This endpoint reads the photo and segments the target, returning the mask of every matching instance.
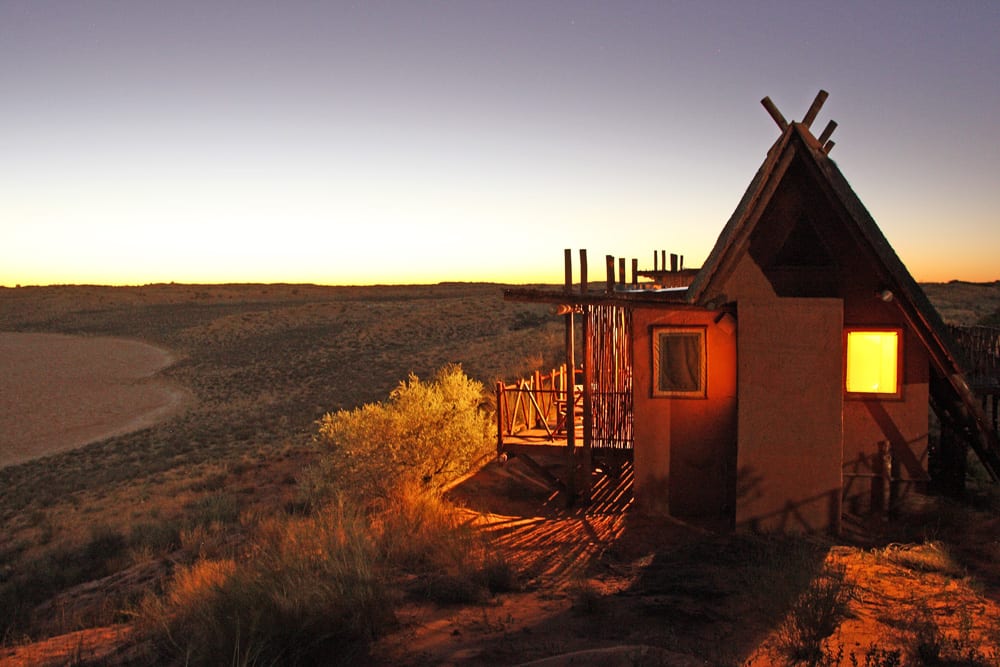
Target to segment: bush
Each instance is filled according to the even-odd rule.
[[[417,485],[431,491],[438,491],[467,471],[488,452],[492,442],[492,419],[483,408],[483,385],[467,377],[459,365],[448,365],[440,370],[432,382],[421,382],[414,374],[394,390],[387,401],[325,415],[320,421],[317,442],[323,451],[317,472],[310,481],[321,494],[344,493],[367,505],[380,498],[385,498],[399,485]]]

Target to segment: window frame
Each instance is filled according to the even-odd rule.
[[[651,398],[707,399],[707,326],[689,325],[655,325],[650,327],[651,340],[650,344],[651,364]],[[660,356],[659,352],[662,337],[673,335],[680,335],[689,336],[695,333],[698,341],[699,376],[697,380],[697,387],[693,390],[660,389]]]
[[[904,333],[902,327],[890,326],[874,326],[852,325],[844,327],[843,344],[843,386],[846,397],[850,399],[865,400],[875,399],[880,400],[897,400],[902,398],[904,379]],[[847,380],[849,347],[849,337],[850,333],[895,333],[897,342],[896,349],[896,375],[895,392],[865,392],[848,390]]]

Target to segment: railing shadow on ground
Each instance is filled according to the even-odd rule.
[[[802,592],[798,582],[772,593],[766,576],[767,559],[791,553],[787,542],[759,536],[720,534],[672,518],[643,515],[632,506],[632,466],[626,463],[618,479],[595,471],[591,504],[566,507],[563,498],[514,457],[504,465],[494,461],[451,491],[452,499],[468,508],[473,518],[514,563],[522,576],[528,596],[533,590],[560,602],[553,613],[535,621],[524,632],[547,639],[539,649],[550,655],[580,646],[572,637],[587,637],[587,646],[596,647],[635,643],[676,650],[721,664],[739,664],[758,647],[786,611],[788,602]],[[505,637],[483,637],[477,649],[485,662],[505,663],[510,646]],[[821,570],[825,553],[818,548],[805,554],[798,564],[810,575]],[[770,597],[765,610],[754,594],[765,589]],[[563,461],[555,456],[543,462],[554,469]],[[517,595],[503,608],[517,609]]]

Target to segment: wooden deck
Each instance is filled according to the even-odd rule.
[[[563,431],[551,435],[543,428],[524,429],[517,433],[504,436],[498,448],[498,453],[513,455],[520,453],[528,453],[549,451],[554,452],[565,452],[568,444],[568,434]],[[581,425],[577,425],[575,432],[575,440],[577,448],[581,446],[583,434]]]

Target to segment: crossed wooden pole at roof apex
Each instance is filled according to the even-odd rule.
[[[808,130],[828,97],[828,93],[821,88],[800,124]],[[788,127],[788,123],[777,107],[769,97],[765,96],[761,101],[762,104],[782,132]],[[837,125],[836,121],[830,120],[817,140],[824,154],[828,154],[835,144],[830,138]]]

